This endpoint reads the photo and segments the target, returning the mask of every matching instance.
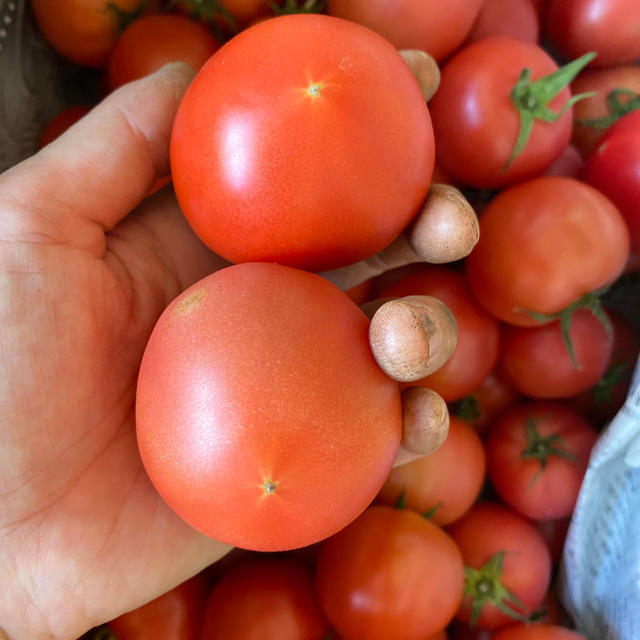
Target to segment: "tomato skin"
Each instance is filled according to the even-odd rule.
[[[587,640],[584,636],[568,629],[564,627],[553,625],[532,625],[518,624],[501,630],[492,637],[492,640]]]
[[[486,503],[478,503],[462,518],[447,529],[461,551],[466,566],[479,569],[498,552],[504,552],[502,584],[520,599],[528,613],[533,612],[542,601],[549,587],[551,571],[551,559],[544,541],[533,525],[514,511],[501,505]],[[487,603],[483,608],[476,624],[483,629],[496,629],[513,623],[513,619]],[[467,624],[470,620],[470,603],[466,595],[456,617]]]
[[[422,640],[444,628],[452,618],[461,600],[464,580],[462,558],[452,539],[440,528],[414,512],[383,506],[373,506],[366,510],[357,520],[322,544],[317,565],[317,587],[322,606],[338,633],[346,638],[366,638],[370,640]]]
[[[598,55],[590,64],[594,67],[606,67],[631,61],[640,56],[640,40],[638,39],[637,26],[640,22],[640,4],[633,0],[608,0],[604,3],[600,0],[549,0],[547,4],[545,23],[546,32],[553,46],[568,59],[572,59],[594,50]]]
[[[571,358],[568,348],[564,341],[560,322],[557,321],[537,327],[522,327],[504,326],[498,368],[502,377],[523,394],[535,398],[568,398],[584,391],[596,384],[604,374],[611,357],[613,346],[613,336],[606,326],[587,309],[580,309],[573,314],[569,334],[575,356],[575,363]]]
[[[554,123],[535,121],[528,143],[506,170],[505,167],[516,143],[520,126],[519,114],[509,95],[523,68],[530,68],[533,81],[559,69],[551,57],[537,45],[509,38],[493,37],[478,41],[463,48],[446,63],[443,69],[440,86],[429,104],[435,134],[437,161],[442,168],[462,183],[481,188],[497,188],[541,174],[559,156],[570,140],[572,117],[570,108]],[[557,112],[571,96],[566,87],[548,105]]]
[[[273,264],[249,263],[225,268],[198,282],[172,302],[156,324],[143,357],[139,375],[136,406],[138,444],[147,473],[163,498],[185,521],[214,539],[253,550],[280,550],[308,545],[334,533],[356,517],[374,498],[390,470],[399,446],[402,429],[402,409],[398,384],[383,374],[369,351],[367,318],[341,291],[320,276]]]
[[[582,175],[583,180],[603,193],[616,205],[623,216],[630,233],[632,253],[640,252],[640,210],[638,206],[640,193],[640,111],[635,111],[626,115],[614,124],[600,140],[596,149],[586,161]]]
[[[499,351],[500,331],[499,323],[475,301],[464,274],[446,268],[422,265],[403,279],[384,288],[378,293],[379,297],[403,297],[409,295],[428,295],[438,298],[452,311],[458,326],[458,340],[454,352],[447,362],[436,372],[411,384],[429,388],[437,392],[448,402],[458,400],[475,389],[493,369],[497,360]]]
[[[136,609],[124,614],[109,622],[109,626],[119,640],[194,640],[200,632],[205,596],[206,584],[202,574],[198,574],[163,595]]]
[[[58,53],[78,65],[99,68],[105,66],[111,51],[115,45],[119,35],[117,14],[108,7],[112,4],[122,11],[129,13],[136,11],[142,6],[144,0],[31,0],[31,4],[37,23],[45,38]],[[148,11],[154,11],[156,3],[151,2]]]
[[[197,72],[219,47],[218,43],[208,30],[203,26],[186,17],[175,14],[155,14],[140,18],[131,24],[120,37],[111,54],[108,64],[109,83],[112,89],[155,72],[166,64],[173,62],[185,62]]]
[[[587,466],[591,450],[598,436],[596,430],[574,410],[567,405],[549,401],[531,401],[518,406],[504,413],[493,426],[486,444],[487,466],[490,479],[499,496],[515,510],[533,520],[552,520],[570,516],[573,511]],[[561,438],[554,447],[572,456],[572,460],[556,455],[549,455],[544,467],[539,459],[522,457],[528,446],[527,428],[532,422],[543,439],[555,434]]]
[[[609,110],[607,106],[607,96],[613,89],[625,89],[634,93],[640,93],[640,66],[633,64],[601,69],[588,69],[579,74],[572,84],[571,89],[573,94],[589,92],[597,92],[592,96],[581,100],[574,105],[574,123],[572,137],[572,143],[579,151],[586,159],[597,146],[599,141],[606,129],[583,125],[580,121],[603,118],[609,114]],[[622,96],[621,101],[625,102]]]
[[[356,24],[328,16],[299,14],[274,18],[247,29],[227,43],[210,59],[190,86],[176,116],[171,143],[171,163],[176,193],[185,215],[201,239],[217,253],[233,262],[269,261],[312,270],[323,270],[355,262],[383,249],[406,227],[426,197],[433,167],[433,136],[428,110],[415,78],[398,52],[380,36]],[[261,58],[259,73],[254,62],[256,54]]]
[[[454,51],[465,39],[482,5],[482,0],[451,0],[445,4],[432,0],[328,0],[328,11],[332,15],[359,23],[377,32],[388,40],[398,49],[420,49],[427,52],[439,62]]]
[[[562,555],[567,534],[571,519],[571,517],[554,520],[546,520],[533,522],[543,537],[551,553],[552,562],[556,565],[560,562]],[[556,620],[549,620],[549,622],[556,622]]]
[[[207,599],[200,638],[204,640],[280,640],[284,638],[292,640],[319,640],[329,634],[330,626],[320,606],[316,593],[312,570],[301,563],[285,558],[252,558],[227,571],[214,586]]]
[[[521,183],[503,191],[493,199],[480,218],[480,240],[466,261],[466,273],[475,296],[488,311],[501,320],[518,326],[535,326],[540,323],[527,312],[551,314],[561,311],[582,296],[614,281],[624,268],[629,249],[629,235],[624,221],[615,206],[598,191],[571,178],[548,176]]]
[[[447,438],[441,447],[434,453],[395,468],[390,473],[378,496],[382,502],[393,506],[400,495],[404,493],[407,508],[420,513],[425,513],[439,505],[429,520],[440,526],[448,525],[461,517],[472,506],[484,483],[486,467],[485,455],[482,443],[472,428],[461,419],[451,416]]]
[[[467,39],[467,44],[484,38],[498,36],[512,38],[535,44],[539,38],[539,24],[538,15],[531,0],[485,0],[475,21]]]
[[[552,163],[543,174],[549,176],[554,175],[574,178],[578,179],[583,169],[584,161],[576,148],[570,144],[563,151],[559,157]]]

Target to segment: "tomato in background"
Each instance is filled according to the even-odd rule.
[[[485,0],[467,38],[467,44],[487,37],[502,36],[516,39],[532,43],[537,43],[539,38],[539,22],[537,12],[531,0]]]
[[[419,49],[427,52],[438,61],[443,60],[463,43],[482,5],[482,0],[450,0],[445,3],[434,0],[328,0],[328,11],[331,15],[359,23],[377,32],[388,40],[398,49]]]
[[[598,382],[606,371],[613,350],[613,334],[605,311],[603,316],[597,318],[589,309],[579,309],[572,314],[566,339],[559,320],[537,327],[503,326],[498,369],[501,376],[522,394],[535,398],[568,398],[587,390]]]
[[[42,131],[38,140],[38,149],[42,148],[57,138],[76,122],[86,115],[92,108],[87,105],[71,105],[60,112],[48,122]]]
[[[316,593],[312,570],[304,564],[288,558],[253,558],[246,560],[226,572],[216,583],[208,596],[199,640],[311,640],[321,640],[327,636],[331,628],[320,606]]]
[[[473,429],[461,419],[451,415],[448,435],[444,443],[436,452],[395,468],[390,473],[378,496],[380,501],[390,505],[395,504],[402,495],[403,507],[423,514],[430,513],[429,519],[436,524],[442,526],[450,524],[461,517],[474,503],[484,483],[486,467],[485,454],[482,443]]]
[[[640,111],[635,111],[626,115],[615,123],[600,140],[596,149],[587,159],[582,174],[582,179],[605,194],[618,208],[628,227],[631,239],[631,251],[635,253],[640,252],[640,193]]]
[[[198,574],[163,595],[136,609],[124,614],[109,622],[109,627],[116,635],[118,640],[196,640],[200,631],[206,588],[206,582],[202,574]]]
[[[590,64],[595,67],[606,67],[632,61],[640,56],[640,38],[638,38],[638,26],[640,22],[640,3],[634,0],[548,0],[545,16],[545,29],[553,47],[569,60],[590,51],[595,51],[598,55]]]
[[[175,299],[162,314],[147,345],[140,369],[136,402],[136,423],[139,448],[147,473],[166,502],[193,527],[219,541],[254,550],[280,550],[307,545],[333,534],[355,518],[375,497],[391,469],[402,435],[402,409],[398,384],[383,374],[374,359],[368,344],[369,320],[345,294],[321,276],[265,262],[229,266],[198,282]]]
[[[520,616],[531,614],[540,605],[549,587],[551,571],[551,561],[549,552],[540,534],[530,522],[507,507],[489,503],[478,503],[462,518],[447,529],[461,551],[466,568],[465,595],[462,605],[456,616],[460,620],[467,623],[476,621],[478,628],[495,629],[511,624]],[[496,603],[514,612],[512,616],[495,607]]]
[[[546,170],[543,175],[550,176],[556,175],[578,179],[582,170],[584,165],[584,161],[576,148],[570,144],[563,151],[553,163]]]
[[[556,565],[560,562],[571,519],[571,517],[552,520],[535,521],[534,524],[543,537],[551,553],[552,562]]]
[[[585,159],[596,147],[600,138],[614,122],[630,109],[640,107],[640,100],[636,99],[640,91],[640,66],[632,64],[601,69],[588,69],[579,74],[572,84],[571,89],[574,94],[592,92],[597,92],[592,96],[584,99],[574,105],[574,124],[572,136],[572,142]],[[610,98],[611,91],[617,92]]]
[[[402,231],[417,212],[427,195],[433,168],[433,135],[428,110],[415,78],[399,53],[380,36],[354,23],[327,16],[299,14],[273,18],[245,30],[222,47],[201,70],[186,93],[175,119],[171,147],[171,161],[174,184],[182,210],[198,235],[212,250],[233,262],[264,260],[312,270],[329,269],[358,261],[383,249]]]
[[[553,625],[528,625],[520,624],[501,630],[492,637],[492,640],[587,640],[584,636],[568,629],[564,627]]]
[[[533,314],[553,315],[561,312],[581,298],[612,283],[624,269],[629,249],[629,236],[624,220],[611,201],[595,189],[574,179],[555,176],[547,176],[521,183],[499,193],[490,203],[480,218],[480,240],[466,261],[466,271],[471,288],[477,299],[490,313],[508,323],[524,326],[536,326],[542,321]]]
[[[517,156],[510,163],[521,129],[521,117],[519,109],[530,114],[531,104],[539,104],[547,100],[539,86],[522,94],[515,105],[511,95],[524,69],[530,69],[532,82],[558,71],[558,66],[548,54],[537,45],[509,38],[493,37],[475,42],[463,48],[443,66],[439,88],[429,104],[435,134],[437,163],[460,182],[479,188],[499,188],[521,180],[539,175],[554,162],[569,142],[571,134],[572,113],[570,108],[554,122],[534,121],[529,138]],[[572,96],[565,86],[547,103],[550,110],[558,112]]]
[[[322,544],[317,565],[317,588],[324,611],[339,634],[347,638],[366,638],[370,640],[423,640],[444,628],[453,617],[462,597],[464,578],[462,558],[451,537],[436,525],[414,512],[380,505],[368,508],[358,519]]]
[[[531,401],[509,410],[500,417],[493,426],[486,443],[487,467],[492,484],[501,499],[524,516],[534,520],[552,520],[570,516],[573,511],[588,463],[590,454],[597,438],[597,432],[585,419],[568,405],[549,401]]]
[[[403,297],[409,295],[429,295],[437,298],[447,305],[455,317],[458,328],[458,340],[454,352],[447,362],[436,372],[411,384],[430,388],[438,393],[448,402],[458,400],[475,389],[493,369],[498,357],[500,334],[499,323],[475,301],[464,274],[446,268],[427,265],[421,265],[401,280],[378,291],[378,297]]]
[[[110,56],[108,64],[108,73],[109,83],[112,89],[155,72],[166,64],[173,62],[185,62],[197,72],[218,48],[219,44],[210,32],[202,25],[186,17],[175,14],[155,14],[140,18],[132,23],[124,32],[116,44]]]
[[[466,624],[457,620],[451,625],[450,632],[451,640],[488,640],[493,637],[493,632],[485,629],[473,628]]]

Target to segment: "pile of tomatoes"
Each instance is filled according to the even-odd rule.
[[[382,249],[408,222],[426,193],[418,178],[434,169],[433,181],[459,187],[479,216],[480,241],[466,260],[445,266],[411,264],[367,281],[352,294],[356,302],[427,294],[445,302],[459,326],[457,349],[441,369],[414,384],[436,391],[447,403],[451,414],[448,438],[438,452],[392,470],[371,504],[344,528],[316,544],[275,554],[239,550],[157,600],[120,617],[94,633],[126,640],[160,639],[399,640],[459,639],[528,640],[578,640],[560,606],[553,585],[567,529],[596,438],[624,402],[640,346],[638,334],[625,315],[608,307],[608,294],[637,275],[640,252],[640,132],[639,2],[630,0],[502,0],[339,0],[273,3],[262,0],[100,0],[86,1],[30,0],[38,25],[55,50],[73,63],[94,69],[105,93],[177,59],[199,69],[228,40],[223,61],[234,68],[230,78],[182,108],[176,121],[172,159],[177,196],[197,234],[216,251],[233,262],[264,260],[317,271],[351,263]],[[273,15],[321,12],[370,28],[385,38],[378,61],[357,91],[391,123],[383,137],[390,150],[382,157],[351,142],[349,117],[368,124],[369,110],[331,113],[328,120],[311,108],[309,128],[298,130],[273,118],[274,109],[285,122],[290,104],[282,101],[279,71],[260,69],[261,61],[306,55],[297,18],[278,18],[283,26],[276,36],[266,24]],[[289,150],[286,166],[265,156],[262,177],[247,180],[230,165],[221,166],[236,181],[253,185],[254,193],[238,193],[206,177],[190,147],[181,152],[181,137],[200,137],[203,112],[221,125],[242,115],[246,94],[233,103],[226,99],[248,72],[269,100],[265,118],[252,126]],[[434,130],[418,130],[423,111],[399,110],[399,94],[385,93],[389,46],[427,51],[441,66],[440,85],[427,107]],[[371,218],[331,220],[340,227],[357,226],[358,245],[336,243],[334,230],[307,222],[308,238],[293,224],[299,208],[321,206],[322,220],[333,202],[348,202]],[[75,105],[50,124],[40,140],[44,145],[91,108]],[[263,208],[281,212],[284,218],[266,234],[256,227],[249,242],[239,242]],[[308,157],[319,150],[332,152],[339,175],[317,176]],[[309,74],[303,99],[330,95],[339,82]],[[327,55],[351,35],[350,26],[328,22]],[[226,212],[216,226],[205,220],[210,204],[193,201],[198,188]],[[208,162],[237,162],[216,137]],[[392,199],[405,213],[383,230]],[[360,60],[355,49],[340,70],[356,74]],[[247,58],[241,47],[248,42],[259,43],[254,59]],[[177,304],[199,304],[202,296],[196,292]],[[393,172],[409,156],[399,184]],[[314,522],[314,504],[307,500],[307,522]],[[294,182],[273,187],[283,173]],[[295,181],[300,177],[310,189],[301,193]],[[261,487],[271,493],[278,485],[270,480]],[[75,14],[60,20],[66,4]],[[393,81],[411,84],[409,73]],[[267,386],[271,372],[256,378]],[[368,182],[358,183],[363,165]]]

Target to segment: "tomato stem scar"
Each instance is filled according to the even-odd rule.
[[[321,91],[323,85],[320,83],[314,83],[309,86],[307,90],[307,94],[312,97],[318,97],[320,94],[320,89]]]
[[[264,492],[266,495],[270,495],[274,493],[277,488],[278,484],[269,479],[268,479],[264,481],[263,488]]]

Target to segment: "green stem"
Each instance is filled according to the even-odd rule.
[[[621,88],[617,88],[610,91],[607,95],[606,102],[608,111],[607,115],[599,118],[578,120],[579,125],[605,130],[622,117],[631,112],[640,108],[640,93],[636,93],[628,89]],[[624,102],[619,98],[625,97]]]

